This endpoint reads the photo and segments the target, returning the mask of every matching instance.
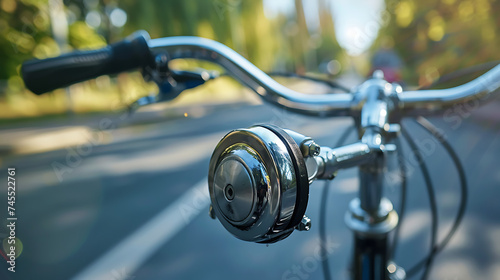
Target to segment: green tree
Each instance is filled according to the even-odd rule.
[[[428,85],[443,75],[466,67],[499,59],[497,47],[500,42],[499,32],[500,21],[496,15],[500,8],[500,3],[496,1],[482,0],[473,1],[469,0],[451,0],[437,1],[424,0],[420,1],[408,0],[397,1],[393,0],[386,1],[391,20],[380,32],[381,36],[375,45],[375,49],[388,42],[401,56],[405,64],[404,78],[412,84],[423,86]]]

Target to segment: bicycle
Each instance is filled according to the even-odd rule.
[[[21,70],[27,88],[38,94],[106,74],[111,74],[141,68],[145,77],[159,84],[159,95],[141,98],[131,106],[131,111],[138,106],[172,99],[186,89],[198,86],[218,75],[201,72],[180,71],[169,69],[169,61],[180,58],[191,58],[213,62],[223,67],[227,73],[251,89],[267,102],[301,114],[323,117],[349,116],[354,118],[359,140],[354,144],[342,145],[351,130],[347,130],[333,148],[318,145],[310,137],[272,125],[259,125],[244,129],[236,129],[224,136],[216,147],[210,160],[208,181],[211,201],[210,216],[218,219],[227,230],[239,239],[260,243],[274,243],[287,237],[295,230],[308,231],[312,225],[310,219],[304,215],[308,202],[309,184],[315,180],[333,180],[340,169],[359,167],[360,188],[358,197],[352,200],[345,217],[346,224],[354,232],[354,255],[352,261],[352,279],[404,279],[424,267],[424,279],[428,275],[434,256],[444,248],[458,228],[465,212],[467,196],[467,184],[464,170],[455,152],[441,133],[426,119],[419,117],[417,123],[436,137],[451,157],[459,173],[462,194],[459,211],[449,232],[441,243],[437,244],[436,203],[429,173],[417,146],[408,133],[400,124],[403,117],[436,114],[453,105],[487,100],[500,86],[500,64],[475,80],[457,87],[439,90],[404,91],[400,85],[386,82],[381,72],[375,72],[372,77],[350,92],[324,95],[308,95],[296,92],[278,83],[243,57],[226,46],[211,40],[197,37],[175,37],[152,39],[144,32],[139,32],[122,41],[99,50],[69,53],[55,58],[26,62]],[[406,198],[406,176],[404,162],[400,162],[403,204],[398,215],[391,202],[383,196],[383,176],[388,155],[392,153],[401,154],[400,133],[407,140],[422,171],[429,196],[433,219],[430,254],[406,271],[391,260],[389,232],[395,232],[391,248],[397,244],[399,229],[398,225],[404,214],[404,202]],[[320,219],[320,236],[325,241],[324,214]],[[320,206],[324,213],[328,188],[326,184]],[[323,261],[324,277],[329,278],[327,262]]]

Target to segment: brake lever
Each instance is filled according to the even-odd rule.
[[[218,72],[209,73],[208,71],[201,71],[197,72],[193,71],[187,71],[171,70],[169,78],[162,81],[157,84],[160,90],[158,96],[159,97],[158,102],[165,101],[169,101],[174,99],[182,93],[183,91],[197,87],[203,84],[209,80],[215,79],[219,76]]]
[[[158,94],[154,94],[142,97],[129,105],[128,112],[131,114],[140,107],[154,103],[171,101],[180,95],[183,91],[197,87],[212,79],[219,77],[221,75],[216,71],[196,71],[174,70],[168,67],[169,56],[165,53],[156,54],[155,61],[155,67],[145,67],[143,70],[143,75],[146,80],[155,82],[159,89]]]

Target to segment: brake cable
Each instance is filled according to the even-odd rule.
[[[344,86],[337,83],[337,82],[319,78],[303,75],[293,73],[279,72],[270,72],[265,74],[272,76],[285,77],[289,77],[303,79],[321,83],[323,83],[332,88],[338,89],[348,93],[350,92],[350,89]]]
[[[401,228],[405,213],[406,206],[407,192],[407,180],[406,165],[405,161],[403,157],[404,153],[402,149],[402,142],[399,136],[394,139],[395,143],[397,147],[397,155],[398,163],[400,167],[401,184],[400,199],[399,219],[399,223],[395,229],[394,235],[391,247],[391,257],[394,259],[400,232],[400,228]]]
[[[438,225],[438,221],[437,204],[434,189],[430,175],[430,174],[420,151],[417,146],[415,142],[411,137],[403,126],[401,126],[401,131],[404,137],[407,141],[418,162],[420,168],[426,185],[431,211],[432,220],[431,233],[431,244],[430,249],[431,253],[436,244]],[[433,257],[431,254],[427,259],[425,263],[427,270],[432,264]],[[427,279],[427,273],[424,273],[422,279]]]
[[[321,261],[322,268],[325,280],[331,279],[330,269],[328,263],[328,253],[326,250],[326,230],[325,226],[326,222],[326,205],[328,194],[330,188],[331,180],[326,180],[322,190],[320,206],[319,225],[319,231],[320,241],[323,246],[320,246],[322,256],[324,256]],[[337,141],[334,147],[338,147],[344,144],[347,139],[354,130],[354,126],[348,126],[344,131],[341,136]]]
[[[461,196],[460,205],[452,227],[441,243],[433,248],[429,255],[424,258],[407,271],[407,276],[410,277],[416,273],[424,265],[446,246],[456,232],[462,221],[465,213],[468,195],[468,187],[464,168],[456,153],[444,136],[433,124],[423,117],[419,117],[415,122],[423,128],[434,137],[435,137],[447,152],[451,158],[456,168],[459,175],[461,190]]]

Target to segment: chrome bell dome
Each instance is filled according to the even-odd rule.
[[[287,237],[302,220],[307,206],[309,191],[309,181],[303,154],[295,140],[281,128],[270,125],[260,125],[245,129],[239,129],[231,131],[220,141],[215,150],[210,161],[209,172],[209,189],[213,210],[215,214],[226,229],[236,237],[243,240],[264,243],[272,243]]]

